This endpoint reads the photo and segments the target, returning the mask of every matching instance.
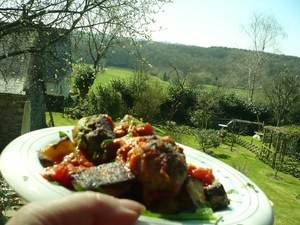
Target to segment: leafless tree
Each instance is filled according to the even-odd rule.
[[[287,117],[294,107],[297,107],[297,103],[299,103],[300,99],[300,77],[296,75],[290,73],[287,68],[282,72],[269,79],[269,80],[265,85],[264,92],[269,101],[271,111],[272,111],[276,126],[284,125],[287,120]]]
[[[0,5],[0,60],[10,57],[26,53],[43,52],[48,46],[66,36],[75,30],[79,30],[83,31],[87,29],[92,30],[94,35],[96,31],[102,30],[113,36],[116,35],[116,29],[109,29],[108,23],[118,29],[118,35],[125,35],[133,37],[149,36],[146,24],[147,25],[153,21],[151,16],[159,11],[164,3],[171,2],[168,0],[1,0]],[[48,41],[38,46],[27,44],[18,46],[17,43],[14,47],[9,49],[4,47],[7,39],[13,35],[19,36],[20,32],[24,33],[23,40],[24,43],[30,43],[30,35],[26,35],[33,31],[42,32],[47,36],[49,28],[59,30],[59,34],[57,37],[48,39]],[[25,35],[29,40],[24,40]]]
[[[277,42],[279,38],[284,38],[286,35],[281,27],[275,18],[275,17],[263,14],[259,14],[255,13],[249,25],[243,26],[243,29],[250,39],[252,46],[252,51],[249,51],[246,58],[246,61],[248,73],[248,80],[249,100],[253,102],[253,97],[257,82],[258,77],[261,73],[263,66],[268,59],[269,55],[265,52],[274,52],[278,44]]]
[[[84,45],[88,47],[88,51],[93,63],[93,68],[97,73],[99,70],[99,64],[108,51],[114,44],[127,45],[135,44],[135,40],[141,38],[150,39],[151,30],[149,30],[149,25],[154,22],[151,16],[159,11],[163,5],[170,1],[166,0],[161,0],[157,1],[151,0],[150,1],[144,0],[135,1],[131,0],[126,0],[124,4],[116,5],[109,10],[105,10],[99,9],[86,13],[86,21],[90,24],[95,24],[95,26],[83,26],[80,33],[74,38],[79,38]]]
[[[15,57],[31,55],[36,59],[34,64],[30,65],[35,73],[38,77],[33,77],[28,83],[32,81],[38,81],[41,88],[38,91],[45,95],[45,72],[43,69],[44,60],[42,60],[49,48],[76,31],[77,33],[84,32],[90,35],[90,48],[96,66],[111,44],[114,37],[130,37],[134,39],[142,37],[149,37],[148,25],[153,22],[152,18],[153,14],[157,13],[165,3],[170,2],[170,0],[0,0],[0,59],[1,65],[6,65],[13,60],[18,67],[18,63]],[[94,38],[98,33],[102,38],[98,39]],[[6,73],[2,73],[5,81]],[[61,48],[61,52],[66,51]]]
[[[179,86],[182,91],[185,87],[189,78],[193,73],[197,71],[197,62],[191,56],[182,54],[179,59],[172,59],[169,61],[169,65],[174,73],[173,80],[174,84]]]

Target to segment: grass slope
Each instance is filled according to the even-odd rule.
[[[129,81],[135,77],[135,73],[133,70],[129,69],[120,68],[114,67],[108,67],[102,72],[97,74],[93,86],[90,88],[92,89],[97,86],[100,85],[104,85],[108,83],[109,83],[109,81],[116,79],[120,80]],[[158,84],[155,82],[158,82],[164,85],[169,85],[169,83],[165,81],[164,81],[159,78],[155,76],[149,76],[149,82],[153,82],[153,85]]]
[[[237,169],[248,177],[261,188],[273,204],[275,219],[275,225],[287,225],[298,224],[300,220],[299,210],[300,208],[300,181],[292,176],[282,173],[278,173],[276,178],[274,177],[275,171],[270,167],[255,157],[255,154],[240,146],[235,146],[231,152],[229,146],[223,145],[215,150],[213,156]]]
[[[297,179],[289,175],[282,173],[278,173],[278,177],[274,178],[275,171],[270,167],[255,157],[255,154],[242,147],[235,145],[232,152],[228,145],[223,145],[213,150],[213,156],[240,171],[248,177],[261,188],[274,205],[275,225],[292,225],[299,224],[300,218],[299,210],[300,208],[300,180]],[[175,133],[165,130],[159,129],[160,134],[170,135],[178,142],[197,149],[198,145],[194,137],[190,135],[182,133]],[[63,125],[72,125],[73,121],[65,117],[63,119],[60,113],[54,113],[54,117],[56,126]]]
[[[112,79],[122,79],[127,80],[133,77],[134,73],[132,70],[128,69],[113,67],[108,67],[103,73],[99,73],[96,78],[95,83],[103,83],[103,84],[108,82]]]

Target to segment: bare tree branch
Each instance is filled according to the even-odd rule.
[[[4,48],[0,49],[0,60],[21,54],[44,51],[50,45],[65,37],[76,30],[82,30],[86,28],[98,27],[104,24],[114,25],[119,27],[118,36],[148,36],[147,26],[151,20],[151,16],[157,12],[163,4],[171,1],[169,0],[41,0],[37,1],[33,0],[2,0],[0,4],[0,43],[6,42],[8,36],[19,34],[21,32],[34,31],[38,33],[47,31],[47,29],[60,29],[60,35],[54,39],[51,39],[41,47],[27,46],[23,48],[19,46],[13,50],[9,51]],[[116,35],[116,31],[109,35]]]
[[[274,51],[275,46],[277,46],[277,40],[286,36],[282,28],[278,23],[274,17],[263,14],[257,14],[257,13],[253,15],[251,22],[248,26],[244,26],[243,29],[250,39],[252,43],[252,51],[250,51],[247,57],[248,64],[247,68],[248,72],[248,80],[249,100],[253,102],[254,91],[256,87],[257,83],[257,79],[261,72],[263,64],[267,61],[269,56],[264,53]]]

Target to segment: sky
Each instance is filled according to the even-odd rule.
[[[276,46],[278,50],[269,49],[269,51],[274,53],[300,57],[300,0],[173,0],[173,3],[166,4],[163,8],[164,11],[155,16],[156,23],[155,28],[157,31],[153,33],[152,38],[155,41],[190,45],[194,45],[202,47],[209,47],[213,46],[234,48],[247,49],[251,49],[251,43],[249,38],[243,30],[241,26],[246,26],[250,23],[254,13],[261,13],[275,17],[278,23],[283,29],[286,35],[285,39],[279,39]]]

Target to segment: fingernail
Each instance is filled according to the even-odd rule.
[[[119,200],[121,205],[126,208],[130,209],[140,214],[144,209],[145,211],[145,206],[138,202],[131,200],[125,199],[121,199]]]

